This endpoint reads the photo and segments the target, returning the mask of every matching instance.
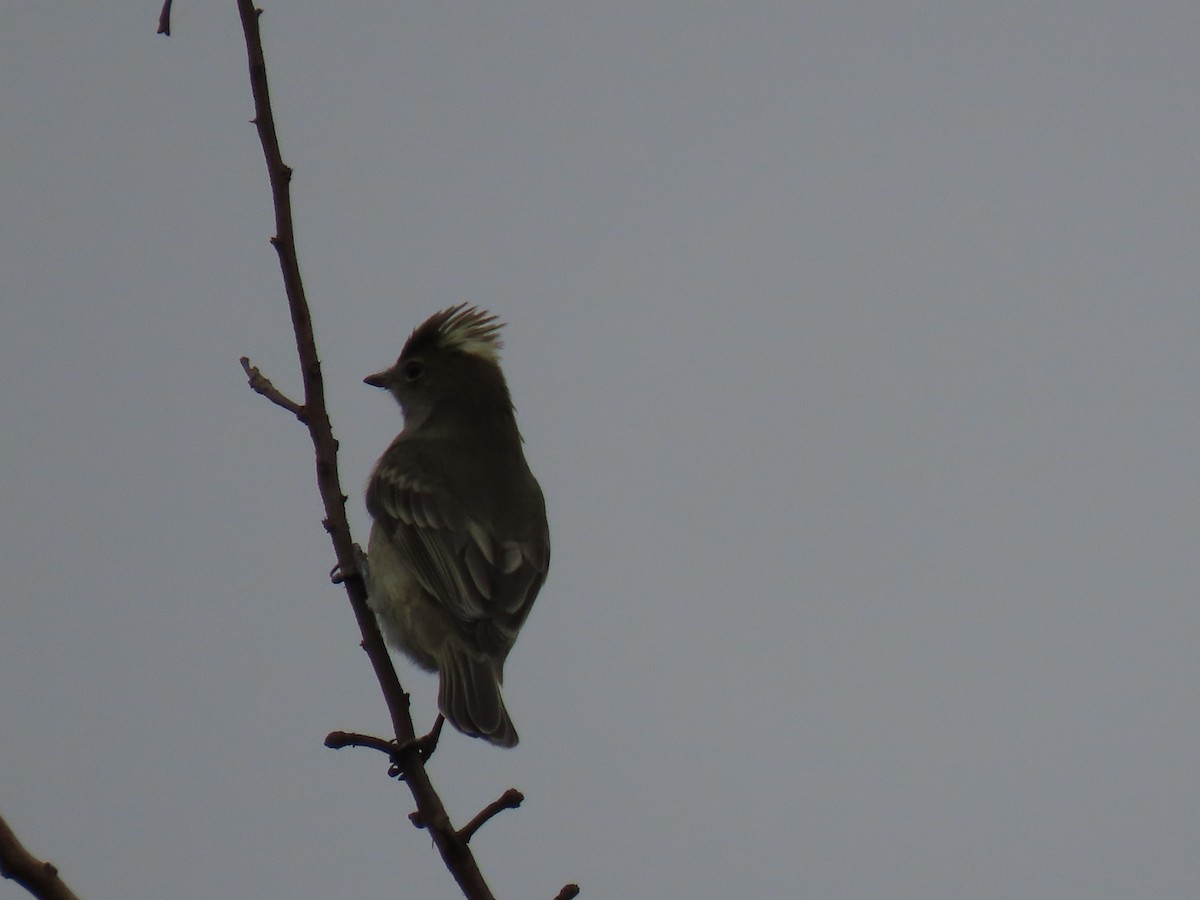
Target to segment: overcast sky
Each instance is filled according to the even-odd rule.
[[[512,785],[529,799],[486,826],[471,845],[498,897],[549,898],[571,880],[590,898],[802,897],[817,900],[1192,899],[1200,882],[1200,478],[1200,164],[1200,4],[1188,2],[914,2],[310,2],[268,2],[261,22],[306,277],[356,537],[366,543],[361,485],[401,421],[392,402],[360,379],[393,361],[410,330],[437,309],[469,300],[508,321],[504,359],[530,461],[547,494],[554,551],[550,576],[507,667],[506,698],[523,743],[509,752],[448,732],[430,770],[458,825]],[[8,0],[0,17],[0,730],[0,813],[89,900],[455,897],[458,893],[378,753],[322,748],[328,730],[387,731],[387,717],[343,593],[333,587],[307,433],[244,385],[241,354],[294,396],[300,381],[271,235],[272,213],[234,3],[179,0],[170,39],[155,35],[156,3]],[[437,680],[401,664],[419,728],[433,724]]]

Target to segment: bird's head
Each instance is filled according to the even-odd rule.
[[[420,428],[434,417],[484,419],[496,414],[512,417],[512,402],[499,362],[499,351],[503,345],[498,335],[503,325],[494,315],[464,303],[438,312],[413,331],[395,364],[390,368],[366,377],[364,383],[391,391],[404,412],[406,432]]]

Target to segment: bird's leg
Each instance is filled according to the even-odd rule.
[[[369,592],[370,584],[370,574],[368,558],[360,546],[356,543],[353,547],[354,562],[349,566],[344,567],[339,563],[330,572],[331,581],[335,584],[342,584],[351,577],[357,575],[361,576]]]

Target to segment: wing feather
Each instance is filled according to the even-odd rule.
[[[545,577],[549,553],[548,540],[544,534],[533,540],[495,540],[482,524],[470,518],[460,503],[441,487],[381,464],[368,487],[368,509],[391,536],[396,548],[425,592],[463,624],[464,636],[472,636],[482,649],[508,651]]]

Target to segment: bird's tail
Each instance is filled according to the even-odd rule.
[[[468,735],[482,738],[498,746],[511,747],[518,743],[518,736],[507,711],[500,692],[500,679],[491,658],[459,647],[452,649],[439,660],[440,683],[438,700],[440,711],[455,728]]]

